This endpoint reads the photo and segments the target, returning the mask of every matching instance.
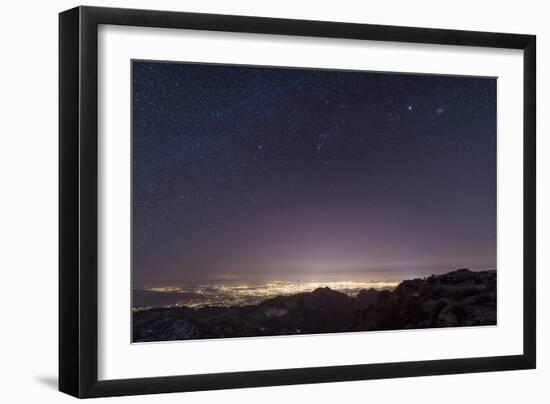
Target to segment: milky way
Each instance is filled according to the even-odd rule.
[[[133,61],[133,75],[133,272],[135,284],[191,283],[212,280],[285,280],[291,278],[394,278],[398,272],[406,276],[428,272],[442,272],[459,267],[494,268],[496,264],[496,79],[321,70]]]

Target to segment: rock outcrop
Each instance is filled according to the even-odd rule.
[[[377,303],[365,310],[357,312],[351,329],[364,331],[375,330],[409,329],[424,328],[490,325],[496,324],[496,271],[486,271],[474,272],[467,269],[460,269],[443,275],[433,275],[428,278],[402,281],[393,292],[379,292]]]

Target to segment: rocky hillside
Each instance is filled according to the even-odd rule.
[[[496,325],[496,271],[486,271],[474,272],[467,269],[460,269],[443,275],[433,275],[425,279],[419,279],[403,281],[394,291],[383,291],[378,293],[376,302],[365,310],[356,312],[351,329],[356,330],[383,330],[484,325]]]
[[[192,339],[304,334],[361,331],[487,325],[496,325],[496,271],[471,271],[467,269],[461,269],[442,275],[433,275],[427,278],[403,281],[392,291],[363,290],[355,298],[328,288],[320,288],[311,292],[273,298],[252,306],[230,307],[208,307],[197,309],[183,307],[151,309],[134,312],[133,336],[134,342]]]

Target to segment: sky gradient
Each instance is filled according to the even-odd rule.
[[[496,268],[496,79],[322,70],[133,61],[132,262],[134,284],[190,284],[211,281],[254,281],[299,279],[404,278],[466,267],[473,269]]]

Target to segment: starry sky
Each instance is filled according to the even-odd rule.
[[[212,281],[245,282],[299,279],[397,279],[447,271],[462,267],[477,269],[496,268],[496,78],[487,78],[208,64],[132,61],[132,267],[134,284],[186,284]]]

